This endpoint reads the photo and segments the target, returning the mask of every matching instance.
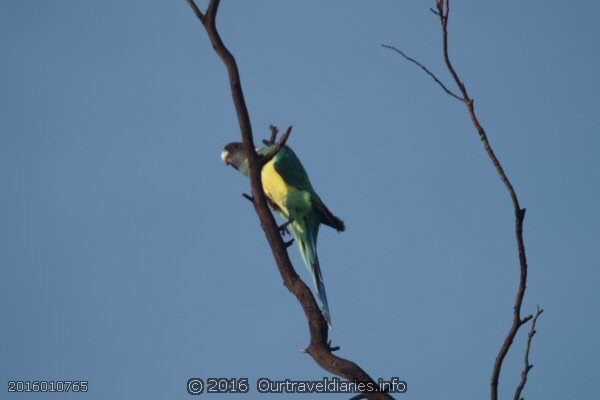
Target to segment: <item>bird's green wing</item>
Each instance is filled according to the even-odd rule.
[[[299,191],[305,191],[311,194],[312,200],[312,205],[317,211],[321,218],[321,222],[339,231],[344,231],[345,227],[344,222],[333,214],[325,205],[314,190],[311,184],[307,173],[299,160],[295,154],[289,147],[285,146],[274,158],[274,166],[276,170],[281,176],[287,184],[295,188]]]
[[[308,175],[305,170],[300,161],[295,154],[289,147],[285,146],[274,158],[274,165],[275,169],[281,176],[286,183],[298,190],[302,190],[310,192],[311,194],[315,193],[310,182]]]

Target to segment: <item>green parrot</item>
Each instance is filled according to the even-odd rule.
[[[318,294],[322,313],[330,327],[331,319],[322,275],[317,253],[317,239],[320,225],[324,224],[333,228],[340,232],[345,230],[344,222],[333,214],[325,205],[313,188],[306,172],[300,161],[290,147],[285,146],[262,168],[261,177],[263,188],[271,208],[288,221],[279,228],[284,231],[287,226],[291,226],[304,262],[311,275]],[[222,152],[221,157],[226,164],[232,166],[246,176],[250,175],[248,161],[241,141],[227,144]],[[257,153],[264,155],[268,154],[274,146],[272,145],[257,149]]]

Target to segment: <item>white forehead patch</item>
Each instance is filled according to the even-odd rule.
[[[223,162],[226,162],[226,158],[228,157],[229,153],[227,150],[223,150],[221,154],[221,158]]]

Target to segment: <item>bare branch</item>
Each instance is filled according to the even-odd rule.
[[[245,193],[242,193],[242,196],[251,202],[254,203],[254,198],[252,196]]]
[[[535,329],[538,318],[542,314],[544,310],[539,307],[538,304],[536,311],[535,317],[533,319],[527,342],[524,361],[525,365],[523,370],[521,374],[521,380],[518,386],[517,386],[513,400],[522,400],[521,395],[527,381],[528,375],[533,366],[529,361],[529,355],[532,341],[533,337],[537,332]]]
[[[306,350],[320,366],[331,373],[352,381],[368,383],[378,387],[374,380],[361,368],[352,361],[334,355],[328,341],[328,327],[311,291],[296,273],[287,253],[286,246],[280,234],[274,218],[268,207],[266,198],[261,182],[261,162],[255,150],[252,129],[248,112],[244,97],[236,60],[223,43],[215,24],[216,16],[220,0],[211,0],[205,15],[200,12],[192,0],[187,0],[190,5],[204,26],[215,51],[223,62],[228,72],[231,90],[242,138],[243,145],[249,160],[249,177],[252,190],[253,203],[285,285],[296,297],[300,303],[307,317],[310,333],[310,345]],[[364,393],[370,399],[392,399],[389,394],[381,392]],[[275,150],[282,148],[291,132],[291,126],[286,133],[276,145]]]
[[[520,324],[523,325],[527,323],[527,322],[533,318],[533,315],[529,315],[527,316],[521,320]]]
[[[273,125],[270,125],[269,128],[271,131],[271,135],[269,140],[264,139],[263,142],[265,145],[269,146],[274,144],[278,135],[279,131],[277,127]]]
[[[195,14],[201,22],[203,25],[205,21],[205,17],[204,15],[195,3],[194,0],[186,0],[194,12]]]
[[[436,6],[437,12],[433,11],[439,18],[442,32],[443,52],[443,58],[447,68],[460,92],[460,97],[466,106],[471,120],[482,142],[486,152],[510,196],[514,211],[515,219],[515,231],[520,267],[520,279],[513,311],[513,321],[500,349],[495,361],[491,381],[491,400],[498,400],[498,386],[500,373],[503,362],[521,326],[530,320],[532,316],[521,318],[521,310],[527,284],[527,277],[528,267],[523,236],[523,226],[526,209],[522,208],[515,190],[504,169],[492,148],[485,129],[481,124],[476,113],[473,100],[469,95],[465,85],[459,76],[449,56],[448,43],[448,25],[450,9],[450,0],[436,0]],[[431,73],[417,62],[432,78]],[[408,59],[406,55],[399,53]],[[440,85],[442,84],[434,77]],[[416,62],[410,59],[408,61]]]
[[[436,75],[431,72],[430,70],[417,60],[412,58],[399,49],[394,46],[390,45],[382,44],[382,47],[395,51],[407,60],[413,63],[418,66],[436,82],[446,93],[460,101],[464,102],[463,98],[459,96],[447,88]]]
[[[289,126],[285,133],[275,145],[269,152],[269,153],[265,155],[260,158],[262,166],[270,161],[285,145],[290,135],[292,130],[292,126]],[[275,143],[275,139],[277,135],[278,130],[275,126],[271,125],[272,134],[270,142],[271,144]]]
[[[429,8],[429,9],[434,15],[438,16],[440,15],[438,11],[432,8]]]
[[[472,122],[478,133],[483,144],[484,148],[509,194],[512,202],[515,216],[515,230],[520,266],[520,280],[513,312],[513,322],[497,356],[494,365],[491,382],[491,400],[498,400],[498,386],[500,373],[504,359],[507,354],[522,323],[521,310],[526,288],[528,267],[523,236],[523,223],[525,215],[525,209],[521,207],[515,189],[506,174],[499,160],[495,154],[488,139],[487,133],[479,121],[474,108],[474,100],[469,97],[466,87],[458,75],[449,56],[448,45],[448,24],[450,8],[449,0],[438,0],[438,8],[442,30],[444,59],[448,69],[460,91],[465,102]]]

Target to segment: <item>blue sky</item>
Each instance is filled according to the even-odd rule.
[[[89,379],[90,399],[184,398],[187,378],[215,376],[315,380],[327,375],[307,356],[297,352],[309,342],[305,318],[295,299],[283,286],[254,211],[239,194],[248,190],[247,180],[220,162],[221,147],[240,138],[225,71],[185,1],[117,1],[87,2],[60,0],[49,2],[0,2],[0,281],[0,390],[5,396],[8,380]],[[518,277],[512,206],[473,129],[463,106],[443,93],[426,75],[379,44],[391,43],[420,59],[449,83],[441,62],[439,26],[426,1],[265,1],[223,1],[218,21],[222,36],[237,59],[256,137],[267,137],[270,123],[295,126],[290,143],[302,160],[323,200],[348,224],[346,233],[322,229],[319,248],[334,325],[331,336],[341,355],[356,361],[374,377],[398,376],[408,382],[407,399],[487,398],[493,360],[509,327]],[[524,397],[534,399],[591,398],[596,392],[595,379],[600,366],[598,306],[600,283],[599,241],[598,93],[600,89],[598,2],[508,2],[454,1],[450,20],[451,53],[476,102],[480,118],[526,209],[525,234],[531,274],[523,312],[533,312],[538,302],[545,309],[531,354],[534,365]],[[511,398],[522,368],[525,333],[523,329],[505,363],[501,379],[501,395]],[[298,272],[308,278],[295,246],[289,250]]]

